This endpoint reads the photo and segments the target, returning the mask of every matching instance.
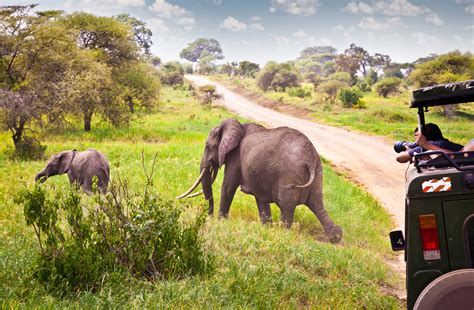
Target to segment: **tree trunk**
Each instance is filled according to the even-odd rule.
[[[134,113],[134,111],[133,98],[131,96],[127,96],[127,100],[130,112],[133,113]]]
[[[448,105],[445,105],[444,108],[444,116],[450,118],[455,116],[456,114],[456,105],[452,104]]]
[[[86,111],[85,113],[84,111],[84,131],[89,132],[91,129],[91,120],[93,113],[93,112]]]

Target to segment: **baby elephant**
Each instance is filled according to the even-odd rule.
[[[75,150],[69,151],[64,151],[54,155],[52,155],[46,167],[35,176],[35,181],[41,180],[43,183],[49,176],[59,175],[67,173],[71,184],[76,183],[80,185],[89,195],[92,194],[92,182],[93,176],[97,176],[98,180],[98,186],[102,194],[106,194],[110,174],[109,163],[106,157],[101,153],[93,149],[89,149],[80,153]]]

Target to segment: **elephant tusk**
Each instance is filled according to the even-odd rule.
[[[217,176],[218,170],[218,168],[212,168],[212,174],[211,181],[211,185],[213,184]]]
[[[181,199],[187,197],[200,183],[203,177],[206,170],[207,169],[203,169],[200,175],[193,185],[184,193],[176,197],[176,199]]]
[[[201,189],[199,192],[192,194],[188,195],[187,198],[192,198],[200,195],[204,193],[203,192]]]

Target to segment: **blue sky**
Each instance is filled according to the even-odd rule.
[[[412,61],[432,53],[443,53],[454,50],[474,52],[474,0],[334,0],[145,0],[77,0],[61,1],[45,0],[41,1],[7,0],[0,0],[0,5],[39,3],[39,10],[60,9],[68,12],[85,11],[100,15],[110,16],[125,12],[145,21],[154,33],[152,52],[161,57],[164,61],[179,60],[179,52],[190,42],[199,37],[215,38],[220,42],[225,56],[224,62],[229,61],[249,60],[263,64],[270,60],[283,61],[295,59],[301,50],[308,46],[321,45],[333,45],[340,53],[352,43],[363,47],[371,53],[377,52],[390,55],[392,60],[400,62]]]

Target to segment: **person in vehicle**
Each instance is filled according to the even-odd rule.
[[[424,149],[427,150],[438,151],[447,152],[445,153],[453,152],[452,150],[445,148],[440,147],[434,144],[427,140],[427,138],[422,134],[416,133],[415,135],[415,139],[416,143]],[[460,151],[462,152],[467,151],[474,151],[474,139],[471,139]]]
[[[404,163],[411,161],[415,153],[419,153],[424,152],[428,150],[435,150],[432,148],[436,148],[436,150],[444,150],[447,152],[457,152],[462,150],[464,146],[450,141],[444,137],[440,129],[437,125],[432,123],[429,123],[424,126],[423,130],[423,134],[418,132],[418,126],[415,130],[415,140],[418,146],[413,148],[409,148],[405,151],[400,153],[396,158],[397,162]]]

